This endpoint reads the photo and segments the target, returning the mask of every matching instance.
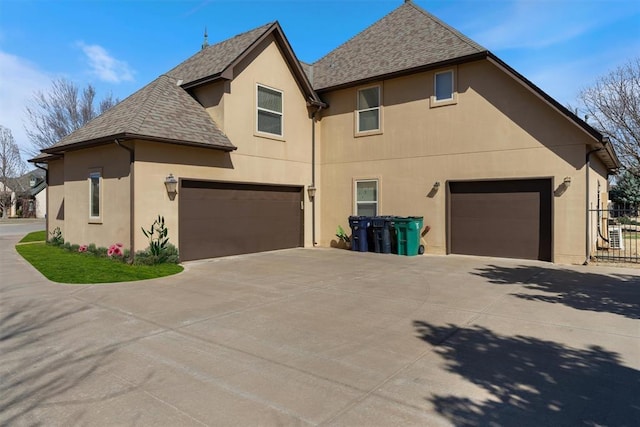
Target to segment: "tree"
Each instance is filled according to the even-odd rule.
[[[595,121],[595,125],[604,135],[609,137],[619,155],[623,168],[633,173],[640,173],[640,57],[637,57],[596,80],[594,85],[581,91],[579,97],[586,111],[588,119]]]
[[[80,92],[77,86],[72,82],[63,78],[52,81],[52,87],[47,93],[40,91],[35,92],[30,105],[26,108],[26,112],[29,125],[25,126],[26,132],[32,144],[34,154],[54,144],[75,130],[81,127],[119,102],[110,94],[100,101],[96,108],[95,104],[95,88],[90,84]]]
[[[640,173],[628,170],[625,170],[617,179],[615,184],[611,188],[609,195],[610,199],[618,205],[634,212],[637,210],[640,205]]]
[[[23,164],[20,156],[19,149],[13,137],[11,130],[1,125],[0,126],[0,208],[2,211],[2,217],[7,218],[9,209],[11,205],[11,191],[9,191],[8,180],[19,175],[23,169]]]

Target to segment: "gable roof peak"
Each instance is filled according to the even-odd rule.
[[[357,83],[358,82],[431,65],[488,51],[486,49],[415,4],[411,1],[407,1],[317,61],[313,65],[314,86],[316,90],[320,90]]]

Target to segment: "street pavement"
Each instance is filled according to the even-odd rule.
[[[92,285],[63,285],[47,281],[14,251],[20,236],[1,235],[0,240],[0,425],[95,426],[434,426],[464,425],[475,426],[638,426],[640,408],[640,270],[593,266],[562,266],[539,262],[458,256],[426,256],[410,257],[352,252],[336,249],[296,249],[186,263],[185,272],[171,277],[131,283]]]

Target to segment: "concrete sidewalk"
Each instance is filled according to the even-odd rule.
[[[355,253],[334,249],[297,249],[189,263],[181,275],[142,282],[91,286],[63,285],[48,282],[14,252],[15,237],[0,237],[1,302],[0,379],[0,424],[5,425],[265,425],[398,426],[463,425],[584,425],[633,426],[640,417],[640,271],[601,267],[567,267],[535,262],[455,256],[406,257]]]

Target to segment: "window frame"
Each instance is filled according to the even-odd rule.
[[[454,104],[457,103],[457,74],[455,68],[449,68],[451,69],[442,70],[434,73],[433,78],[433,94],[431,97],[431,106],[434,107]],[[438,87],[438,75],[449,74],[451,75],[451,85],[450,92],[451,96],[449,98],[437,99]]]
[[[354,179],[354,184],[353,188],[354,194],[354,202],[353,209],[354,215],[360,215],[358,208],[362,204],[375,204],[375,213],[373,216],[379,216],[380,192],[380,180],[377,178],[364,178],[362,179]],[[366,182],[375,182],[375,189],[376,201],[358,201],[358,184]]]
[[[379,85],[372,85],[364,87],[357,89],[356,93],[355,124],[355,136],[363,136],[382,133],[382,89],[382,85],[378,84]],[[376,107],[360,109],[360,92],[371,89],[376,87],[378,96],[378,106]],[[360,130],[360,113],[377,110],[378,114],[378,127],[374,129]]]
[[[255,102],[256,112],[255,127],[257,135],[280,139],[284,139],[284,91],[259,83],[256,83],[256,92]],[[259,105],[259,92],[261,87],[270,91],[276,92],[280,94],[281,103],[281,107],[282,111],[280,112],[261,107]],[[280,123],[281,133],[279,134],[266,131],[259,129],[259,116],[261,110],[270,114],[279,115],[280,117]]]
[[[102,223],[102,216],[104,200],[103,193],[103,174],[101,168],[93,168],[89,169],[87,181],[88,181],[89,202],[88,206],[89,210],[89,223]],[[93,180],[98,177],[98,192],[97,196],[98,206],[97,205],[98,216],[94,215],[94,189]]]

